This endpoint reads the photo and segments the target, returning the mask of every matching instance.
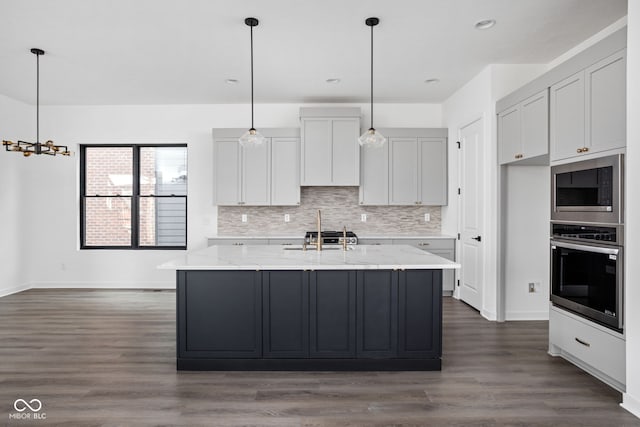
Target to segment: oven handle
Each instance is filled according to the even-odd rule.
[[[555,240],[551,240],[552,249],[554,246],[569,249],[579,250],[589,252],[606,254],[615,255],[619,254],[620,249],[616,248],[608,248],[596,246],[584,245],[572,243],[563,242]]]

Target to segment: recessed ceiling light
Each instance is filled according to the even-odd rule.
[[[237,79],[226,79],[225,81],[226,83],[231,85],[239,83]]]
[[[339,78],[330,78],[326,80],[326,83],[331,84],[336,84],[340,83],[341,79]]]
[[[425,79],[424,83],[428,84],[439,83],[440,81],[440,79],[436,78]]]
[[[496,23],[497,22],[493,19],[485,19],[487,20],[482,20],[475,23],[475,28],[479,30],[484,30],[492,28]]]

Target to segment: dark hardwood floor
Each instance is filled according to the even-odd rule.
[[[620,394],[562,359],[547,356],[547,322],[488,322],[463,303],[445,297],[442,372],[375,372],[353,373],[315,372],[177,372],[175,368],[175,293],[171,291],[69,290],[32,290],[0,299],[0,425],[118,426],[173,425],[365,426],[410,425],[440,426],[640,426],[640,420],[619,407]],[[14,400],[40,399],[45,420],[15,420]]]

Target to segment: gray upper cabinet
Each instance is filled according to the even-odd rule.
[[[275,137],[271,139],[271,205],[300,205],[300,142],[299,138],[277,138]]]
[[[264,145],[243,148],[237,140],[243,129],[214,129],[214,200],[216,205],[230,206],[239,205],[255,206],[272,205],[296,205],[300,203],[299,166],[299,141],[297,129],[260,129],[267,138]],[[273,134],[285,136],[268,136]]]
[[[271,166],[270,162],[271,152],[271,141],[267,140],[264,144],[253,147],[243,147],[235,141],[240,148],[242,159],[241,165],[242,197],[242,204],[255,206],[264,205],[269,205],[271,200]]]
[[[550,133],[551,161],[575,156],[584,146],[585,134],[584,72],[582,71],[551,86],[550,91]]]
[[[418,204],[419,165],[418,148],[418,142],[417,138],[396,138],[388,137],[389,151],[389,163],[390,167],[389,190],[389,205],[414,205]]]
[[[361,181],[359,196],[361,205],[447,205],[447,129],[403,128],[377,129],[387,137],[387,142],[381,147],[361,149]]]
[[[360,154],[359,145],[357,140],[360,133],[360,108],[301,108],[300,112],[301,120],[301,153],[300,158],[301,186],[359,186],[360,172],[359,174]]]
[[[586,69],[585,74],[587,112],[586,116],[587,136],[587,145],[593,153],[624,147],[626,143],[626,49],[613,55]]]
[[[389,144],[387,143],[380,147],[363,147],[361,150],[361,174],[359,192],[359,200],[361,205],[389,205]]]
[[[223,138],[214,141],[215,189],[215,201],[217,205],[270,205],[270,140],[260,146],[245,149],[239,144],[238,139]]]
[[[546,89],[503,111],[498,114],[498,136],[500,148],[500,164],[506,164],[516,162],[531,164],[537,163],[535,159],[542,163],[548,162],[547,156],[549,151],[549,103],[548,90]]]
[[[626,147],[626,48],[561,81],[551,86],[550,128],[551,160],[554,161]]]
[[[219,139],[214,142],[214,169],[215,177],[214,188],[215,192],[214,199],[216,205],[237,205],[242,201],[241,192],[241,152],[237,137],[235,140],[231,139]]]
[[[420,166],[419,175],[419,204],[434,206],[447,204],[447,146],[445,138],[419,138],[418,142]]]

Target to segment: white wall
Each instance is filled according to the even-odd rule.
[[[498,250],[497,233],[499,201],[497,188],[498,162],[495,112],[495,102],[502,97],[538,76],[545,69],[543,65],[533,64],[509,65],[495,64],[487,67],[443,103],[443,123],[449,130],[449,141],[458,141],[460,128],[480,118],[483,122],[484,130],[483,173],[484,191],[483,195],[484,223],[482,228],[484,249],[483,276],[483,299],[481,315],[495,321],[498,317],[497,299],[498,295]],[[456,145],[451,143],[449,155],[450,182],[449,191],[449,205],[442,210],[442,232],[451,234],[458,232],[458,198],[457,191],[459,179],[458,152]]]
[[[506,320],[548,320],[549,280],[550,275],[549,258],[550,182],[550,168],[545,166],[510,166],[505,168],[506,188],[502,213],[504,220],[504,256],[503,261],[505,270],[504,283]],[[529,282],[536,283],[534,293],[529,293]]]
[[[36,287],[173,287],[175,278],[172,272],[157,270],[155,266],[175,256],[175,251],[162,251],[79,250],[78,221],[78,158],[29,158],[25,165],[27,191],[21,195],[28,212],[25,220],[33,224],[45,217],[53,227],[31,227],[23,231],[30,254],[39,259],[38,268],[23,266],[27,282]],[[250,115],[249,105],[237,105],[116,106],[53,106],[41,107],[41,135],[60,144],[69,144],[74,151],[78,143],[187,142],[189,151],[188,222],[188,249],[197,249],[206,246],[206,236],[216,235],[216,207],[212,205],[212,161],[213,157],[211,129],[215,127],[247,127]],[[424,104],[378,104],[376,108],[376,127],[442,127],[441,105]],[[298,127],[300,104],[255,105],[256,127]],[[368,104],[354,104],[363,108],[363,124],[368,124]]]
[[[640,74],[640,1],[629,1],[628,8],[627,59],[627,132],[626,177],[626,217],[625,256],[626,264],[625,285],[626,363],[626,392],[623,397],[623,406],[640,418],[640,349],[640,311],[637,306],[640,301],[640,243],[640,193],[637,186],[640,181],[640,120],[640,83],[637,78]]]
[[[11,153],[5,152],[5,148],[0,145],[0,202],[0,223],[2,227],[2,232],[0,236],[0,296],[26,289],[26,271],[29,255],[24,239],[26,227],[34,226],[25,221],[24,192],[24,165],[31,160],[17,153]],[[19,139],[32,141],[35,137],[35,108],[1,95],[0,96],[0,138],[16,142]]]

